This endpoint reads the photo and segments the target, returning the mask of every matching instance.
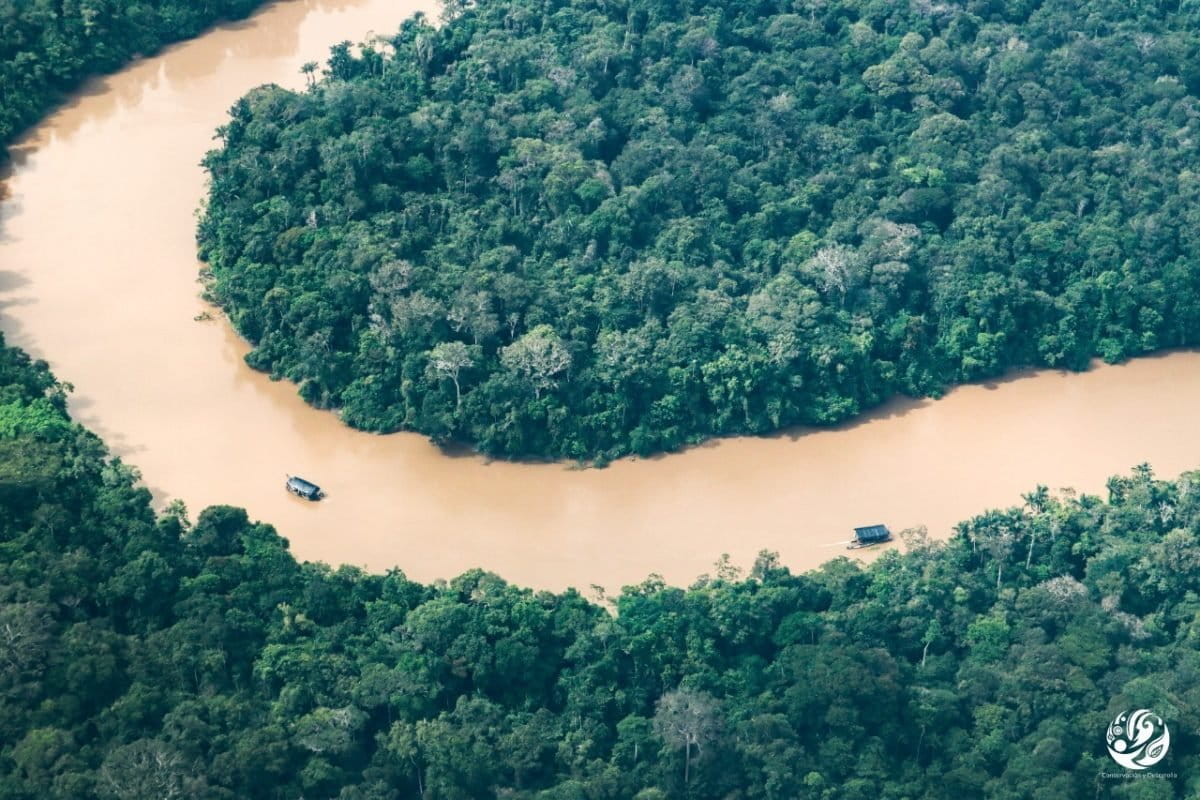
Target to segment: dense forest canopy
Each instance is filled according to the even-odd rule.
[[[219,19],[244,17],[263,0],[94,0],[0,0],[0,149],[90,75],[113,71],[135,56],[153,54],[164,44],[193,36]]]
[[[836,423],[897,393],[920,395],[1029,364],[1081,370],[1096,355],[1110,361],[1200,340],[1196,245],[1200,183],[1200,7],[1193,3],[1042,0],[491,0],[451,4],[442,27],[411,20],[385,44],[336,48],[321,79],[299,94],[265,86],[238,102],[206,162],[213,184],[198,240],[215,278],[212,292],[254,347],[249,364],[300,383],[304,398],[370,430],[409,429],[472,443],[489,454],[601,459],[673,448],[713,435],[768,432],[795,423]]]
[[[413,583],[397,570],[381,575],[294,561],[283,538],[236,507],[210,507],[192,521],[179,503],[156,515],[136,474],[66,414],[67,386],[0,338],[0,800],[282,800],[305,796],[353,800],[667,800],[827,800],[1185,798],[1200,794],[1200,541],[1200,471],[1165,483],[1144,466],[1108,483],[1108,499],[1036,489],[1019,508],[989,512],[962,524],[946,544],[909,531],[907,553],[888,553],[866,569],[840,558],[813,572],[795,576],[765,553],[745,575],[725,561],[685,590],[652,578],[611,598],[526,591],[480,569],[432,586]],[[521,257],[487,269],[525,281],[529,292],[504,346],[485,336],[436,337],[454,320],[430,317],[426,355],[404,377],[410,390],[461,408],[447,424],[459,425],[486,385],[484,358],[494,359],[535,408],[514,411],[513,426],[563,411],[589,369],[581,339],[555,316],[590,298],[539,296]],[[426,92],[428,75],[452,75],[446,54],[470,45],[473,30],[463,21],[437,32],[410,24],[397,43],[426,56],[417,74],[395,63],[338,50],[323,86],[299,98],[267,89],[236,112],[249,129],[287,122],[291,103],[332,103],[351,127],[371,94],[366,76],[412,79],[413,92]],[[380,233],[365,216],[331,222],[336,202],[316,203],[316,188],[293,246],[340,259],[349,294],[357,273],[401,308],[436,302],[432,262],[391,252],[391,228]],[[1111,781],[1103,733],[1118,711],[1151,707],[1173,726],[1167,780]],[[650,278],[645,325],[679,325],[650,313],[677,295],[719,315],[734,336],[741,307],[735,278],[724,275],[714,288]],[[570,233],[523,182],[511,220],[536,220],[549,239]],[[432,148],[412,166],[415,184],[454,167]],[[886,224],[918,226],[906,274],[917,273],[928,236],[948,236],[891,216]],[[384,262],[338,246],[333,228],[390,252]],[[449,231],[463,212],[448,191],[427,201]],[[22,9],[104,14],[117,5],[22,3]],[[813,25],[835,4],[811,1],[788,24]],[[595,268],[616,269],[612,232],[596,245]],[[650,207],[691,202],[665,172],[666,189]],[[613,45],[600,74],[622,69],[621,46]],[[728,295],[726,306],[697,303],[701,290]],[[859,259],[866,235],[836,245]],[[452,191],[474,192],[471,164]],[[648,160],[671,165],[677,141]],[[627,191],[615,181],[594,210]],[[299,261],[324,277],[324,262],[305,254]],[[839,314],[853,307],[860,288],[847,288]],[[510,27],[516,37],[535,19],[517,15]],[[396,325],[389,307],[367,324]],[[573,277],[600,288],[607,272]],[[630,213],[628,237],[649,235]],[[492,311],[499,319],[498,290],[487,284]],[[263,102],[286,114],[268,123]],[[407,333],[376,346],[400,349]],[[1146,245],[1117,237],[1118,250]]]
[[[63,387],[17,351],[0,347],[0,792],[2,800],[341,798],[345,800],[667,800],[828,800],[1184,798],[1200,794],[1200,595],[1200,472],[1164,483],[1144,468],[1109,482],[1109,499],[1032,491],[1022,506],[969,520],[945,545],[910,534],[908,553],[890,552],[866,569],[841,558],[814,572],[795,576],[766,554],[744,576],[726,562],[685,590],[652,579],[619,593],[608,608],[575,593],[531,592],[480,570],[435,585],[418,585],[396,570],[382,575],[296,562],[274,530],[229,507],[208,508],[192,524],[178,504],[156,517],[134,473],[63,412]],[[1171,726],[1171,749],[1160,767],[1178,780],[1110,781],[1104,734],[1117,712],[1153,708]]]

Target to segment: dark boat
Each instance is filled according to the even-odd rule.
[[[302,478],[289,475],[287,478],[286,487],[288,491],[300,497],[313,501],[320,500],[323,496],[323,492],[318,486]]]
[[[847,545],[847,549],[857,549],[874,546],[891,540],[892,535],[889,529],[884,525],[873,525],[854,528],[855,539]]]

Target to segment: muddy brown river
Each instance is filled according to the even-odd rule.
[[[1148,460],[1164,477],[1200,465],[1200,353],[1176,353],[1078,374],[1043,372],[956,390],[940,401],[901,401],[849,427],[759,439],[728,440],[658,459],[621,461],[604,470],[496,462],[445,455],[419,435],[374,436],[345,428],[333,414],[306,407],[291,384],[273,383],[242,363],[247,348],[221,319],[202,323],[193,232],[205,177],[197,165],[230,104],[261,82],[301,86],[300,64],[323,57],[330,43],[390,31],[416,9],[436,14],[432,0],[291,0],[99,80],[19,143],[0,210],[0,325],[13,343],[50,362],[60,378],[76,385],[71,411],[141,472],[159,504],[181,497],[193,512],[213,503],[237,504],[278,527],[300,558],[386,569],[395,566],[421,581],[452,576],[480,565],[522,584],[551,589],[598,584],[614,589],[656,573],[686,585],[724,553],[746,566],[760,548],[777,550],[792,568],[809,568],[842,553],[851,526],[882,522],[896,529],[922,524],[943,537],[955,522],[987,508],[1010,505],[1037,483],[1100,492],[1107,476]],[[291,497],[282,488],[287,472],[321,483],[330,497],[317,505]]]

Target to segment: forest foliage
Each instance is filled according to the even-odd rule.
[[[109,73],[137,56],[151,56],[165,44],[192,37],[219,19],[239,19],[261,4],[262,0],[80,0],[53,2],[46,0],[0,0],[0,149],[91,75]]]
[[[1193,3],[1042,0],[491,0],[449,4],[443,25],[412,19],[389,39],[336,47],[320,78],[298,93],[264,86],[238,101],[205,163],[213,181],[198,240],[214,276],[213,294],[254,347],[249,364],[296,382],[305,398],[370,431],[414,430],[502,456],[598,459],[671,449],[715,435],[767,433],[788,425],[838,423],[899,393],[920,396],[1024,366],[1084,369],[1097,356],[1109,361],[1200,341],[1200,299],[1195,265],[1200,191],[1200,8]]]
[[[65,388],[16,350],[0,348],[0,799],[5,800],[279,800],[308,796],[350,800],[667,800],[893,800],[987,798],[1022,800],[1169,799],[1200,794],[1200,472],[1161,482],[1144,467],[1108,483],[1108,499],[1037,489],[1018,508],[989,512],[963,524],[946,544],[909,532],[907,553],[889,552],[865,569],[843,558],[798,576],[764,553],[746,575],[725,561],[685,590],[651,578],[608,599],[530,591],[479,569],[448,581],[421,586],[396,569],[382,575],[295,561],[276,531],[230,506],[206,509],[193,523],[178,503],[157,516],[135,474],[64,413]],[[1117,712],[1151,707],[1171,726],[1171,749],[1159,768],[1179,775],[1175,780],[1113,781],[1103,735]]]
[[[685,590],[652,577],[609,598],[525,590],[482,570],[425,586],[404,577],[295,561],[277,532],[229,506],[206,509],[193,520],[178,502],[156,514],[137,474],[66,414],[67,386],[0,338],[0,800],[283,800],[302,796],[363,800],[657,800],[1180,799],[1200,794],[1200,472],[1161,482],[1145,467],[1109,481],[1106,498],[1035,489],[1018,506],[966,521],[945,544],[909,532],[907,553],[889,552],[867,568],[842,559],[797,576],[764,553],[745,575],[725,560]],[[436,29],[410,23],[396,40],[417,66],[336,50],[326,80],[300,96],[264,89],[237,107],[216,172],[269,165],[250,207],[216,205],[208,234],[233,238],[240,218],[267,259],[251,262],[240,249],[218,281],[272,280],[274,313],[321,314],[316,351],[339,376],[361,362],[337,357],[347,338],[377,351],[378,379],[405,414],[379,427],[410,426],[469,438],[494,451],[582,454],[665,447],[753,420],[774,377],[727,382],[715,401],[704,383],[715,370],[672,365],[665,379],[690,421],[661,401],[660,364],[630,338],[641,328],[656,349],[692,331],[697,358],[717,351],[731,369],[773,340],[751,323],[771,281],[789,279],[772,297],[816,308],[803,359],[821,336],[835,344],[871,297],[863,253],[874,227],[902,233],[911,298],[1025,310],[1030,292],[1088,347],[1115,358],[1188,338],[1186,266],[1179,253],[1190,235],[1179,191],[1192,177],[1169,170],[1188,153],[1139,136],[1185,134],[1193,120],[1169,93],[1128,119],[1060,86],[1043,101],[1073,104],[999,157],[995,180],[1031,180],[1005,199],[995,229],[1028,230],[1011,212],[1062,222],[1038,242],[1063,245],[1058,259],[952,262],[965,189],[955,181],[878,195],[900,204],[909,190],[942,188],[954,220],[853,211],[859,184],[890,187],[896,144],[872,134],[880,171],[863,178],[851,153],[801,182],[745,140],[747,170],[720,155],[745,132],[730,118],[697,142],[674,105],[660,103],[669,138],[623,162],[603,148],[582,156],[588,177],[608,169],[612,186],[544,189],[550,172],[515,173],[470,231],[468,194],[486,192],[485,153],[507,141],[503,125],[540,126],[508,94],[545,104],[563,89],[550,78],[533,87],[532,18],[510,3],[506,38],[475,37],[496,2]],[[314,120],[329,127],[329,159],[369,157],[371,136],[429,126],[423,157],[404,155],[405,180],[309,186],[300,224],[272,234],[261,203],[287,223],[291,203],[268,183],[289,174],[265,142]],[[1176,62],[1179,85],[1191,87],[1185,56],[1191,35],[1168,27],[1180,7],[1168,2],[1094,7],[1094,17],[1075,16],[1058,51],[1036,40],[996,38],[1015,59],[997,79],[1045,75],[1084,42],[1108,43],[1087,65],[1118,57],[1124,20],[1149,14],[1147,52],[1095,85],[1111,89],[1128,76]],[[674,54],[673,30],[712,5],[644,3],[601,2],[558,7],[543,29],[583,26],[593,10],[617,18],[594,42],[599,61],[579,69],[620,76],[631,115],[643,113],[635,70],[654,68],[645,34]],[[955,48],[951,18],[1026,30],[1044,6],[1025,4],[853,4],[867,54],[929,19],[917,64],[938,36]],[[1117,712],[1151,707],[1171,724],[1170,780],[1113,781],[1102,734]],[[692,74],[668,60],[657,73],[714,82],[711,59],[758,61],[756,22],[731,5],[711,25],[719,53],[693,36]],[[687,220],[706,247],[725,248],[743,226],[761,226],[759,258],[713,258],[707,285],[659,243],[662,220]],[[0,4],[0,41],[8,48],[18,19],[109,19],[116,10],[172,7],[91,2]],[[930,370],[929,387],[974,375],[942,345],[936,302],[913,324],[927,336],[901,366]],[[492,224],[523,228],[528,239],[460,264],[496,277],[477,286],[448,270],[428,254],[454,240],[464,255]],[[821,30],[834,41],[849,4],[810,0],[790,9],[746,2],[787,31]],[[502,48],[459,75],[460,91],[497,81],[496,106],[461,104],[475,128],[427,93],[491,40]],[[7,138],[71,81],[12,86],[9,50],[0,61]],[[599,393],[581,413],[630,419],[594,441],[573,415],[601,365],[644,382]],[[1086,113],[1119,144],[1098,167],[1051,124]],[[393,250],[397,228],[380,226],[421,195],[429,218],[409,231],[438,240],[413,253]],[[726,211],[686,182],[687,160],[729,166]],[[606,203],[624,196],[597,242],[593,261],[571,258],[574,232]],[[790,264],[838,265],[842,256],[859,271],[839,299]],[[1052,187],[1066,175],[1096,188],[1074,218],[1056,216]],[[329,376],[297,374],[313,402],[364,408]],[[850,118],[826,120],[828,142],[880,123],[869,91]],[[410,333],[358,340],[408,315],[430,327],[415,356],[400,358]],[[840,81],[842,52],[830,46],[804,56],[813,74]],[[723,86],[730,93],[786,79],[765,61]],[[472,428],[485,400],[512,414],[493,440]],[[405,96],[385,82],[409,86],[422,105],[390,118],[378,99]],[[913,93],[911,104],[877,112],[901,128],[936,95]],[[1088,271],[1098,225],[1121,267]],[[772,227],[809,219],[794,262]],[[635,247],[657,261],[639,285],[619,253]],[[512,317],[496,285],[504,275],[521,281],[525,299]],[[542,156],[574,141],[559,108],[543,124],[569,138],[543,140]],[[590,330],[610,348],[634,342],[624,358],[602,363],[588,347]],[[1019,314],[1000,351],[1025,337],[1050,335]],[[601,328],[591,309],[603,299],[626,316]],[[293,309],[289,280],[303,271],[309,297]],[[834,351],[823,381],[855,373]],[[625,123],[613,116],[599,145],[614,148]],[[30,45],[25,37],[17,53],[107,52]],[[788,187],[820,187],[793,211]],[[1154,236],[1177,272],[1148,260]],[[976,326],[1009,318],[953,311]],[[694,214],[674,214],[696,196],[709,202]],[[778,315],[772,338],[799,318]],[[787,396],[809,403],[803,380]],[[1052,169],[1079,157],[1078,173]],[[549,419],[550,439],[529,438]],[[1019,59],[1043,52],[1037,71]],[[1167,167],[1137,184],[1148,164]],[[215,2],[175,12],[208,14]]]

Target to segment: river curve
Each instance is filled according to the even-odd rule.
[[[227,25],[91,84],[17,144],[0,208],[0,327],[13,343],[50,362],[59,378],[75,384],[71,413],[141,471],[159,503],[181,497],[193,511],[214,503],[234,504],[277,526],[300,558],[383,570],[397,565],[417,580],[446,578],[480,565],[518,583],[547,589],[602,584],[612,590],[657,572],[674,584],[688,584],[725,552],[745,566],[759,549],[777,550],[791,568],[809,568],[841,553],[851,526],[883,521],[894,529],[923,524],[944,537],[955,522],[988,508],[1011,505],[1037,483],[1099,492],[1108,476],[1148,460],[1166,477],[1200,464],[1200,353],[1180,352],[1077,374],[1032,371],[992,384],[957,388],[940,401],[899,401],[855,423],[835,429],[722,441],[661,458],[622,461],[600,471],[559,464],[512,464],[444,454],[416,434],[377,436],[348,429],[333,414],[306,407],[291,384],[272,382],[243,364],[246,347],[223,320],[193,321],[208,308],[199,298],[193,226],[205,179],[198,165],[228,107],[251,87],[268,82],[299,88],[301,63],[322,58],[330,44],[392,30],[413,11],[437,14],[433,0],[293,0],[272,5],[246,22]],[[328,490],[328,500],[313,505],[284,493],[284,474],[308,476]]]

